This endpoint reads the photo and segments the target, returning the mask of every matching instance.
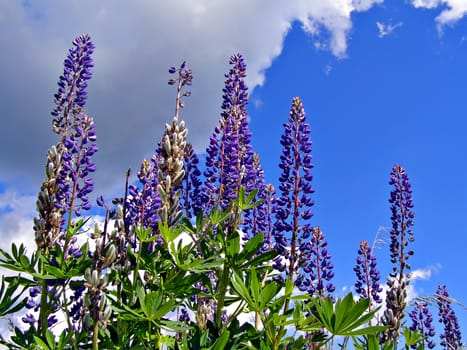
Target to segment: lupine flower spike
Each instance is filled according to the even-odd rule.
[[[93,65],[92,54],[94,50],[94,45],[88,35],[81,35],[73,41],[73,46],[64,62],[64,70],[58,82],[59,89],[55,96],[56,106],[52,112],[53,118],[52,126],[54,132],[60,135],[60,142],[49,150],[46,167],[46,178],[42,185],[38,197],[37,206],[39,217],[34,219],[34,227],[36,242],[39,248],[51,247],[57,239],[65,222],[64,214],[68,213],[68,225],[71,224],[71,218],[73,214],[79,215],[81,210],[87,210],[91,207],[88,197],[93,188],[93,181],[88,175],[96,170],[91,158],[98,149],[95,143],[96,139],[93,119],[83,112],[87,97],[86,89],[88,80],[92,77],[91,69]],[[76,199],[80,199],[80,204],[76,203]]]
[[[389,183],[393,188],[390,195],[392,229],[390,233],[391,237],[390,250],[391,261],[394,265],[387,281],[388,289],[386,296],[386,309],[382,318],[383,324],[390,326],[382,340],[383,341],[392,339],[396,344],[398,341],[402,322],[407,304],[407,288],[410,281],[410,267],[408,261],[413,252],[407,246],[414,241],[412,228],[414,224],[414,217],[411,184],[410,185],[408,176],[404,168],[399,165],[395,165],[392,170]]]
[[[64,62],[64,70],[58,81],[58,91],[55,95],[55,107],[51,113],[53,117],[52,130],[60,136],[59,142],[48,151],[46,167],[46,176],[39,193],[37,203],[38,217],[34,218],[34,229],[36,243],[46,261],[55,267],[58,263],[53,250],[59,247],[64,253],[62,260],[77,259],[82,255],[77,245],[76,237],[70,237],[68,233],[74,216],[80,216],[82,210],[89,210],[91,206],[88,196],[93,191],[93,180],[89,177],[96,169],[91,157],[97,152],[96,137],[93,118],[85,113],[84,107],[87,99],[87,82],[92,76],[93,61],[91,55],[94,50],[94,45],[88,35],[81,35],[73,41],[73,46]],[[60,280],[49,279],[40,281],[40,303],[33,308],[39,311],[38,330],[44,331],[57,322],[56,312],[60,309],[59,297],[65,297],[66,286]],[[71,311],[65,310],[66,314],[75,318],[68,321],[68,327],[73,327],[72,322],[78,322],[80,317],[77,311],[83,288],[75,287],[73,296],[74,304]],[[23,320],[32,324],[33,314]],[[40,264],[39,269],[41,273],[45,272]],[[29,304],[34,305],[32,297]],[[64,299],[63,306],[68,303]]]
[[[433,339],[435,335],[435,329],[432,323],[433,319],[432,315],[428,307],[428,303],[423,301],[416,301],[414,307],[410,313],[410,317],[412,321],[412,325],[409,327],[413,331],[419,331],[422,336],[422,343],[421,345],[425,348],[433,349],[436,345]],[[420,344],[415,344],[411,346],[414,349],[418,348]]]
[[[459,325],[457,317],[454,311],[451,306],[451,301],[452,301],[446,288],[447,287],[443,285],[439,285],[437,289],[436,295],[437,303],[439,314],[439,321],[444,327],[443,332],[440,336],[441,340],[440,344],[443,348],[447,350],[456,349],[461,349],[463,344],[462,343],[461,334]]]
[[[198,167],[199,159],[195,152],[191,143],[187,143],[186,147],[185,147],[184,164],[185,177],[183,183],[183,192],[182,205],[185,211],[185,215],[189,218],[195,217],[200,211],[202,206],[201,197],[201,179],[200,181],[201,172]]]
[[[254,189],[257,172],[254,168],[254,155],[250,141],[251,133],[249,129],[246,108],[248,100],[248,90],[245,82],[246,72],[246,65],[241,55],[233,55],[230,60],[232,67],[226,77],[223,97],[222,112],[221,118],[219,123],[210,139],[210,143],[207,149],[205,180],[203,184],[203,211],[208,212],[219,207],[223,209],[230,208],[233,200],[237,198],[241,186],[249,193]],[[262,198],[262,194],[258,192],[258,198]]]
[[[300,99],[296,96],[293,100],[288,123],[284,124],[284,133],[281,139],[281,144],[283,148],[279,166],[282,171],[279,181],[280,195],[274,203],[275,220],[274,229],[275,248],[281,256],[275,262],[275,268],[286,273],[287,277],[294,282],[300,290],[307,291],[311,294],[317,292],[324,293],[325,289],[332,291],[334,286],[325,284],[332,276],[332,268],[323,235],[319,228],[313,229],[309,221],[313,215],[311,209],[313,202],[311,195],[314,191],[311,185],[312,177],[311,171],[313,167],[311,153],[310,125],[306,123],[306,116]]]
[[[364,240],[360,244],[356,261],[356,265],[354,269],[357,279],[355,285],[356,292],[363,298],[369,298],[370,300],[369,311],[371,311],[375,304],[381,304],[382,300],[379,294],[382,292],[382,287],[380,284],[380,273],[376,265],[377,265],[376,256],[372,252],[370,247],[368,241]]]

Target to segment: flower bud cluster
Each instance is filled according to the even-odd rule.
[[[387,282],[388,288],[385,301],[386,303],[386,309],[381,317],[381,321],[383,325],[389,326],[388,330],[382,336],[382,341],[393,340],[397,343],[399,338],[402,322],[407,304],[407,293],[408,281],[404,280],[401,282],[389,279]]]
[[[157,160],[157,164],[158,168],[157,173],[157,190],[161,200],[161,204],[158,210],[158,216],[162,221],[171,225],[177,221],[181,217],[182,213],[180,206],[180,201],[182,193],[181,187],[183,179],[185,175],[184,164],[184,155],[188,130],[186,129],[184,121],[179,122],[177,116],[173,119],[172,125],[166,124],[166,129],[161,142],[159,156]]]
[[[36,204],[39,217],[34,217],[34,226],[35,240],[38,248],[43,249],[46,247],[52,247],[57,238],[60,234],[63,221],[61,208],[63,204],[58,202],[58,198],[59,188],[58,184],[59,172],[61,168],[62,159],[56,147],[52,146],[48,152],[46,170],[46,177],[41,187]]]
[[[110,320],[112,313],[111,305],[106,296],[102,291],[107,287],[108,281],[108,274],[103,274],[103,270],[96,268],[86,268],[84,276],[85,280],[85,284],[88,290],[84,297],[83,304],[90,311],[84,314],[83,323],[87,329],[91,329],[92,325],[98,322],[104,327]],[[111,261],[110,255],[113,253],[106,254],[106,260]]]
[[[363,298],[369,298],[371,303],[380,304],[382,301],[380,294],[383,290],[380,284],[380,273],[376,266],[377,265],[376,256],[372,252],[368,242],[369,241],[363,240],[360,244],[356,261],[356,265],[353,270],[356,274],[357,280],[355,284],[355,291]]]

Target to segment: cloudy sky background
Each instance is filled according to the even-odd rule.
[[[192,93],[182,114],[190,131],[189,138],[201,154],[219,116],[224,73],[229,69],[228,60],[232,53],[243,53],[248,65],[248,82],[251,94],[249,109],[255,149],[260,155],[269,182],[277,183],[282,123],[286,122],[292,98],[297,95],[302,97],[312,127],[314,150],[316,200],[314,223],[320,225],[327,236],[336,267],[336,285],[344,290],[353,284],[353,264],[360,239],[373,240],[380,227],[390,227],[387,199],[390,189],[387,183],[392,165],[399,162],[408,170],[414,189],[416,220],[416,243],[412,266],[417,272],[413,295],[427,295],[434,292],[438,284],[446,283],[452,296],[466,303],[464,257],[466,252],[467,174],[467,88],[467,41],[467,0],[297,0],[289,1],[253,0],[91,1],[26,1],[0,0],[0,141],[0,235],[3,248],[13,239],[32,243],[31,219],[34,215],[35,199],[44,175],[46,149],[57,140],[51,130],[51,111],[58,77],[62,71],[62,63],[74,37],[88,32],[96,43],[94,76],[89,85],[88,113],[94,117],[100,150],[96,155],[96,192],[109,198],[122,192],[125,170],[130,167],[136,172],[142,159],[151,156],[162,134],[163,125],[173,117],[175,93],[167,84],[168,68],[186,60],[194,73]],[[378,253],[382,260],[387,259],[387,244]],[[465,310],[459,309],[462,325],[467,326]],[[390,268],[382,263],[383,277]]]

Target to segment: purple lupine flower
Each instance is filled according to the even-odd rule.
[[[91,207],[88,198],[93,186],[92,181],[88,175],[95,170],[95,166],[90,157],[96,152],[94,124],[92,118],[85,114],[84,107],[86,100],[86,94],[87,82],[92,76],[91,70],[93,63],[91,56],[95,47],[88,35],[83,35],[73,40],[73,46],[64,62],[64,71],[58,82],[59,88],[55,96],[56,107],[52,112],[53,117],[52,130],[60,136],[60,142],[49,150],[46,165],[46,178],[42,185],[38,196],[37,205],[39,216],[34,219],[34,227],[36,243],[39,248],[52,247],[56,242],[61,233],[65,221],[64,214],[69,213],[68,223],[71,223],[71,217],[73,210],[78,216],[81,210],[87,210]],[[75,203],[76,199],[80,199],[80,203]]]
[[[280,194],[274,204],[275,221],[274,228],[275,248],[280,255],[275,261],[274,267],[280,271],[285,271],[289,279],[298,284],[299,289],[314,291],[315,287],[312,282],[310,274],[315,267],[311,266],[312,260],[308,258],[313,254],[312,246],[310,239],[313,229],[309,221],[313,215],[311,209],[313,202],[310,196],[314,191],[311,185],[312,173],[310,127],[306,120],[306,116],[300,98],[295,97],[292,102],[288,123],[284,124],[284,132],[281,138],[281,144],[283,148],[279,166],[282,170],[279,180],[279,186]]]
[[[126,206],[127,210],[127,218],[125,218],[126,224],[136,226],[141,225],[146,228],[152,228],[153,232],[157,232],[158,221],[157,210],[160,205],[160,199],[157,193],[157,178],[156,174],[157,168],[154,164],[144,159],[137,175],[139,181],[139,185],[130,185]]]
[[[180,309],[180,314],[177,321],[187,323],[191,321],[190,316],[187,309],[183,307],[183,308]]]
[[[399,165],[395,165],[391,173],[391,178],[389,184],[395,188],[391,193],[389,201],[391,204],[391,219],[392,223],[390,251],[391,255],[391,262],[397,266],[393,268],[393,271],[390,277],[402,279],[402,277],[410,267],[407,262],[410,256],[413,255],[413,251],[407,249],[408,244],[414,242],[413,231],[411,228],[414,224],[414,217],[411,185],[405,169]]]
[[[268,214],[268,204],[266,201],[267,195],[264,171],[261,165],[258,153],[254,153],[253,158],[253,166],[251,167],[250,178],[248,182],[248,190],[258,189],[258,193],[255,200],[262,200],[259,204],[252,208],[245,211],[244,216],[244,223],[242,226],[242,230],[244,233],[244,240],[248,240],[253,235],[263,232],[266,236]]]
[[[210,139],[210,143],[207,149],[206,168],[204,173],[205,179],[202,192],[203,198],[203,209],[206,213],[218,207],[225,209],[230,207],[233,200],[237,198],[241,185],[247,194],[254,190],[255,182],[254,155],[251,144],[251,133],[249,129],[246,108],[248,101],[248,90],[245,82],[246,72],[246,65],[241,54],[231,56],[229,63],[233,66],[226,75],[225,86],[223,90],[223,98],[221,118],[219,123]],[[262,198],[260,193],[257,198]]]
[[[392,170],[389,183],[393,188],[390,194],[391,214],[392,228],[390,233],[391,237],[390,250],[391,261],[394,265],[387,281],[388,289],[386,295],[386,309],[382,318],[382,324],[390,326],[382,340],[392,339],[397,344],[399,339],[400,329],[407,304],[407,288],[410,281],[410,266],[407,262],[414,251],[408,249],[408,245],[414,241],[412,226],[414,225],[414,216],[411,185],[407,174],[404,168],[399,165],[395,165]]]
[[[57,182],[60,190],[57,194],[57,199],[56,206],[67,212],[71,215],[70,211],[73,210],[75,214],[79,216],[82,210],[89,210],[91,207],[88,196],[93,191],[93,180],[88,176],[96,170],[92,157],[96,153],[98,149],[96,145],[96,136],[93,118],[85,114],[76,116],[73,127],[69,135],[65,138],[62,156],[62,165]],[[78,198],[81,203],[75,203]]]
[[[260,251],[263,253],[269,251],[273,249],[273,240],[272,242],[274,226],[273,217],[273,208],[275,200],[275,187],[271,184],[267,184],[265,187],[265,198],[264,205],[266,209],[265,217],[265,221],[266,225],[264,233],[264,241]]]
[[[80,331],[82,326],[81,322],[84,315],[86,309],[84,305],[84,301],[83,294],[86,289],[85,285],[80,283],[81,284],[70,284],[70,288],[74,293],[70,296],[70,300],[72,303],[69,313],[71,318],[72,324],[72,330]]]
[[[439,285],[437,289],[436,296],[438,308],[439,316],[439,321],[444,327],[443,333],[440,336],[441,341],[440,344],[443,348],[447,350],[454,349],[458,349],[462,348],[462,344],[461,333],[457,317],[454,311],[451,306],[451,299],[445,285]]]
[[[367,240],[363,240],[360,244],[356,261],[356,266],[353,268],[357,278],[355,285],[356,291],[362,298],[370,298],[370,310],[373,304],[379,304],[383,302],[379,294],[382,292],[382,287],[380,284],[380,273],[376,266],[377,265],[376,256],[372,252],[372,251]]]
[[[51,327],[58,322],[58,320],[56,316],[56,315],[53,314],[49,316],[47,320],[48,326],[49,327]]]
[[[64,141],[72,122],[71,119],[73,114],[80,113],[86,102],[87,96],[87,82],[92,76],[91,68],[94,66],[93,61],[91,56],[95,47],[89,35],[82,35],[74,39],[73,43],[73,47],[69,52],[64,62],[64,70],[59,79],[58,85],[59,87],[57,92],[54,96],[56,106],[51,114],[54,116],[53,123],[53,131],[60,135]]]
[[[36,321],[35,317],[31,314],[27,314],[26,316],[22,317],[22,321],[25,323],[31,324],[29,325],[32,326],[34,325]]]
[[[423,338],[422,344],[415,344],[411,346],[414,349],[418,348],[421,345],[430,349],[434,348],[436,344],[433,339],[435,335],[435,329],[432,324],[433,318],[431,313],[428,307],[428,303],[423,301],[416,301],[414,307],[410,313],[410,317],[412,321],[412,325],[409,327],[413,331],[419,331]]]
[[[297,267],[296,269],[297,277],[294,284],[302,291],[306,291],[311,295],[317,295],[324,296],[334,292],[335,288],[331,281],[334,276],[333,270],[334,266],[331,261],[331,256],[327,249],[327,244],[324,235],[319,226],[313,228],[313,232],[311,238],[308,242],[303,242],[299,247],[299,254],[297,260]]]
[[[182,206],[185,210],[185,214],[187,218],[195,217],[200,211],[202,206],[201,197],[201,187],[202,183],[200,179],[201,173],[198,167],[199,159],[190,143],[187,143],[185,147],[184,162],[185,177],[183,181],[183,187]]]

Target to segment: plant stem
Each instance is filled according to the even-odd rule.
[[[92,344],[92,349],[94,350],[98,350],[98,338],[99,330],[98,323],[99,325],[98,317],[94,317],[93,333]]]

